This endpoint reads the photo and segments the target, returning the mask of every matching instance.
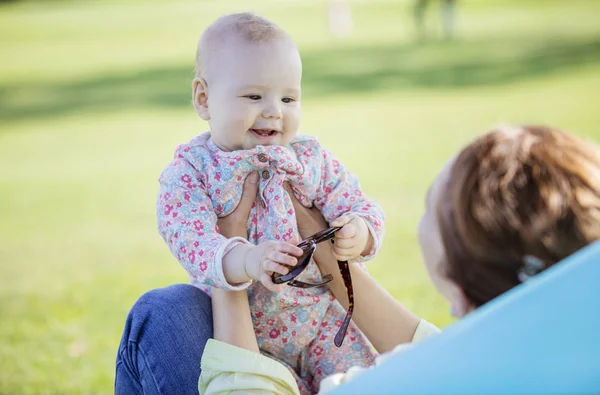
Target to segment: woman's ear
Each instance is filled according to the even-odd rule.
[[[202,119],[206,121],[210,120],[208,105],[208,99],[207,84],[205,80],[200,77],[195,77],[192,83],[193,97],[193,104],[196,112]]]
[[[458,318],[461,318],[475,309],[462,289],[456,285],[452,284],[453,290],[452,288],[451,311],[451,315]]]

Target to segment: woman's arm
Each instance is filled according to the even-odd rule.
[[[213,288],[212,293],[213,331],[215,340],[221,341],[235,346],[259,353],[259,350],[250,313],[248,298],[246,291],[226,291],[221,289]]]
[[[395,299],[366,272],[352,263],[350,267],[354,291],[355,307],[352,319],[380,353],[391,351],[397,344],[411,342],[420,319]],[[329,289],[344,308],[348,308],[348,300],[345,286],[330,244],[326,243],[319,244],[315,253],[315,260],[323,273],[330,273],[335,278],[328,285]],[[329,226],[316,208],[308,209],[297,201],[289,186],[285,186],[292,199],[297,219],[300,235],[305,238]]]
[[[212,287],[213,334],[215,339],[250,351],[259,352],[250,312],[248,297],[246,291],[226,291]],[[238,207],[229,215],[218,220],[217,225],[221,234],[226,237],[240,237],[247,238],[247,223],[251,208],[257,196],[258,184],[252,182],[249,175],[245,181],[242,196]]]
[[[389,352],[395,348],[398,344],[411,342],[420,319],[395,299],[370,275],[355,264],[349,264],[354,292],[354,307],[353,320],[373,345],[379,353]],[[348,309],[348,300],[345,286],[330,244],[323,243],[324,245],[319,247],[315,253],[315,259],[322,271],[333,274],[334,280],[328,284],[330,290],[344,308]]]
[[[278,362],[260,354],[251,318],[249,303],[246,291],[228,291],[212,288],[213,331],[215,340],[210,339],[205,347],[201,363],[202,371],[199,381],[199,392],[205,395],[255,392],[265,393],[298,395],[299,391],[294,378],[287,368]],[[221,235],[228,237],[247,237],[246,226],[251,208],[256,198],[258,188],[257,184],[251,182],[248,177],[245,182],[242,198],[238,206],[229,216],[219,219],[218,225]]]

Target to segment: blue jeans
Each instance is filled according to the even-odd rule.
[[[180,284],[154,290],[143,295],[132,308],[127,318],[116,361],[115,394],[198,394],[198,382],[201,370],[200,363],[205,344],[212,335],[212,309],[210,297],[193,285]]]

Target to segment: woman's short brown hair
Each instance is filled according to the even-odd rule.
[[[460,153],[453,165],[449,181],[444,190],[444,195],[438,210],[438,218],[447,260],[444,264],[445,275],[462,288],[470,302],[478,307],[515,286],[519,283],[518,273],[524,262],[525,255],[539,258],[547,268],[595,240],[600,239],[600,150],[594,145],[555,129],[541,126],[498,128],[477,139]]]

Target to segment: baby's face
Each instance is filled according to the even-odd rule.
[[[256,43],[239,39],[230,41],[212,55],[210,70],[206,78],[207,82],[209,123],[213,141],[223,150],[230,151],[253,148],[258,145],[287,145],[297,133],[301,116],[300,102],[302,65],[298,51],[291,41],[282,39]]]

